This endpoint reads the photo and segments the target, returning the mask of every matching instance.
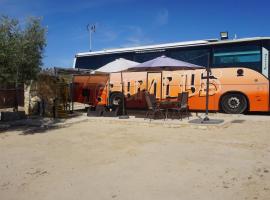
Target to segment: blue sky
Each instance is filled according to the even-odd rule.
[[[225,1],[221,0],[163,0],[143,0],[78,0],[74,1],[56,0],[0,0],[0,14],[6,15],[17,18],[23,23],[28,16],[34,16],[43,17],[43,25],[48,27],[47,40],[47,45],[44,60],[44,66],[49,67],[53,66],[70,67],[72,66],[74,55],[79,52],[86,52],[89,48],[89,36],[86,28],[87,24],[96,24],[97,29],[93,36],[93,50],[100,50],[112,48],[128,47],[142,45],[214,38],[219,38],[219,31],[229,31],[231,37],[237,34],[237,38],[261,36],[270,36],[270,0],[229,0]]]

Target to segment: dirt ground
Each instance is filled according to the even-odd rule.
[[[177,200],[181,199],[188,200],[221,200],[270,199],[270,118],[265,120],[254,120],[255,116],[248,116],[243,123],[233,123],[225,126],[206,129],[201,129],[192,127],[172,128],[167,128],[163,126],[153,125],[126,124],[97,122],[83,122],[63,128],[25,134],[20,130],[5,132],[0,134],[0,200],[27,200],[31,199],[42,200],[78,200],[105,200],[110,199],[133,200]]]

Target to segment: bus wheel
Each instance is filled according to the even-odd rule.
[[[221,106],[222,110],[226,113],[233,114],[239,114],[243,113],[247,110],[248,106],[248,103],[246,98],[244,95],[237,93],[231,93],[223,96],[221,100]]]
[[[120,106],[122,103],[123,97],[122,93],[121,93],[115,92],[117,93],[112,93],[110,96],[110,105],[113,106]]]

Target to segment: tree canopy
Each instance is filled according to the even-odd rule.
[[[36,78],[37,73],[41,70],[42,60],[46,43],[46,30],[41,24],[41,19],[37,18],[29,18],[25,23],[21,25],[17,19],[12,19],[3,15],[0,19],[0,84],[5,84],[12,83],[16,82],[16,80],[20,83],[26,83],[31,80]]]

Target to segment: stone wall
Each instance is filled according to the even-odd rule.
[[[34,115],[39,114],[51,117],[53,116],[53,106],[58,106],[54,104],[62,105],[64,107],[67,102],[68,102],[68,98],[69,94],[68,85],[64,80],[54,76],[45,74],[41,74],[37,77],[39,78],[35,81],[32,81],[29,85],[25,85],[24,92],[24,108],[27,115]]]

